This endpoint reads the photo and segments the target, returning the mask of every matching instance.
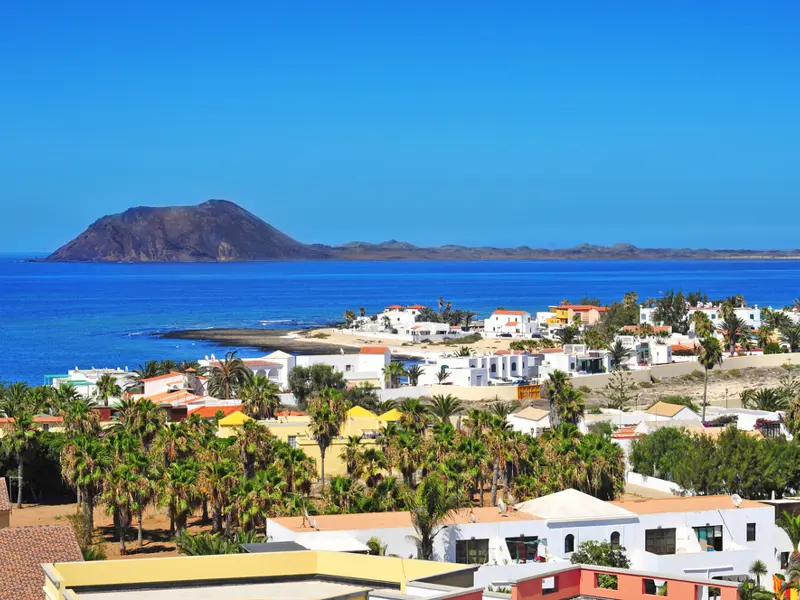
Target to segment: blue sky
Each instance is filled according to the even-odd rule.
[[[330,243],[397,238],[421,244],[450,243],[563,247],[579,243],[631,242],[642,246],[796,248],[800,207],[800,36],[796,35],[800,6],[795,2],[450,2],[287,2],[95,2],[5,2],[0,13],[0,169],[4,229],[0,251],[52,250],[76,235],[97,217],[136,205],[195,204],[209,198],[232,199],[301,241]]]

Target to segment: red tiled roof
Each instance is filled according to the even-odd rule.
[[[507,350],[498,350],[493,353],[496,355],[509,355],[511,351]]]
[[[403,306],[399,305],[390,305],[392,306],[387,306],[386,309],[389,310],[389,309],[398,310],[403,309]]]
[[[425,306],[417,304],[409,306],[406,309],[419,310],[426,308]]]
[[[414,325],[416,326],[412,326],[411,329],[419,329],[422,327],[419,325]]]
[[[543,348],[535,352],[538,353],[544,354],[555,353],[562,353],[563,351],[563,347],[561,348]]]
[[[559,308],[566,309],[570,309],[577,312],[581,312],[593,310],[597,310],[599,312],[604,312],[609,309],[606,307],[590,305],[566,305]]]
[[[678,351],[684,351],[682,350],[692,351],[696,349],[696,347],[695,346],[691,346],[685,345],[678,344],[670,346],[673,352]]]
[[[10,499],[7,488],[6,481],[5,477],[0,477],[0,513],[6,512],[10,512],[12,508],[11,506]]]
[[[512,310],[498,309],[491,314],[496,315],[523,315],[527,313],[527,311],[517,310]]]
[[[215,417],[217,413],[221,411],[226,416],[242,409],[242,405],[228,405],[226,406],[203,406],[189,411],[188,416],[197,415],[202,418],[211,419]]]
[[[255,358],[257,359],[242,359],[246,366],[261,366],[268,367],[277,366],[275,367],[281,366],[280,363],[277,363]]]
[[[41,600],[45,597],[42,589],[45,582],[45,575],[41,563],[74,562],[84,560],[71,525],[45,525],[32,527],[12,527],[0,530],[0,597],[4,600]]]
[[[360,354],[385,354],[389,349],[385,346],[365,346],[360,349]]]
[[[308,414],[300,411],[292,410],[285,409],[276,413],[276,416],[280,417],[295,416],[306,416]]]
[[[614,432],[611,436],[615,439],[629,439],[639,437],[642,435],[635,432],[635,426],[630,426],[628,427],[623,427]]]
[[[178,403],[183,404],[202,398],[202,396],[198,396],[191,392],[186,390],[178,390],[174,391],[168,391],[148,396],[147,398],[157,405]]]
[[[520,323],[516,321],[510,321],[506,323],[505,326],[518,326]]]
[[[170,372],[170,373],[163,375],[148,378],[140,380],[143,382],[148,382],[177,377],[178,376],[182,376],[182,374],[178,372]]]

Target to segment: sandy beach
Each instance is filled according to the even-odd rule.
[[[389,347],[394,357],[417,357],[431,352],[452,351],[458,348],[461,344],[449,345],[441,343],[414,344],[397,340],[345,334],[334,328],[293,331],[281,329],[263,329],[234,328],[224,329],[181,330],[161,334],[164,338],[210,341],[225,346],[251,347],[268,353],[278,349],[288,352],[307,354],[327,354],[339,352],[356,353],[364,346],[375,345],[384,345]],[[508,338],[490,338],[477,341],[466,345],[479,354],[508,349],[512,340]]]

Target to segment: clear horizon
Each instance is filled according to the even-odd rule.
[[[800,122],[795,113],[800,100],[800,38],[796,34],[800,6],[790,2],[700,4],[687,2],[648,4],[576,2],[542,6],[513,2],[490,7],[474,1],[380,5],[368,2],[216,5],[202,0],[187,9],[148,0],[132,5],[90,3],[71,5],[48,1],[9,5],[0,24],[1,115],[0,176],[6,229],[0,253],[47,253],[75,237],[97,218],[133,207],[197,204],[213,197],[232,200],[300,242],[337,245],[351,241],[380,242],[395,239],[423,246],[444,245],[564,248],[581,244],[631,243],[639,247],[788,250],[800,247],[795,224],[800,218]]]

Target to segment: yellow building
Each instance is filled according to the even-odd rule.
[[[348,436],[362,436],[362,446],[374,445],[379,429],[379,417],[367,410],[360,407],[353,407],[347,412],[340,436],[332,440],[331,445],[326,449],[325,462],[325,477],[348,474],[346,464],[340,457],[348,442]],[[309,430],[310,417],[306,415],[287,413],[279,416],[278,420],[263,420],[258,423],[265,425],[275,437],[294,447],[299,448],[314,461],[318,472],[321,472],[321,455],[318,443]],[[235,436],[240,428],[249,418],[238,411],[219,421],[218,437],[226,437]]]
[[[414,597],[422,597],[431,595],[414,593],[418,589],[438,589],[438,597],[456,600],[481,600],[482,588],[473,586],[473,575],[478,566],[327,551],[270,552],[266,550],[262,552],[228,555],[156,558],[44,564],[42,582],[47,600],[109,600],[113,598],[127,598],[139,600],[193,600],[201,587],[203,598],[267,598],[279,600],[295,598],[366,600],[374,589],[387,589]]]

